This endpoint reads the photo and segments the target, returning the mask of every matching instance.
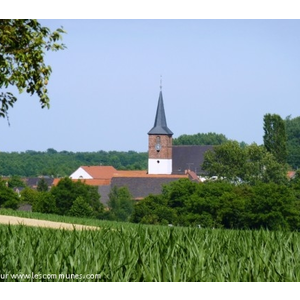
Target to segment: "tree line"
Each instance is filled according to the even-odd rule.
[[[133,151],[123,152],[116,151],[80,152],[75,152],[63,151],[59,152],[51,148],[44,152],[30,150],[23,152],[13,152],[9,153],[5,152],[0,152],[0,176],[12,176],[14,175],[24,177],[49,176],[56,177],[61,177],[68,176],[79,167],[85,165],[95,166],[100,165],[110,165],[119,170],[141,170],[147,168],[147,153],[141,153]]]
[[[90,186],[80,181],[74,182],[68,177],[61,179],[57,186],[52,187],[49,191],[45,180],[41,179],[36,190],[26,187],[18,195],[13,189],[14,184],[20,186],[16,179],[8,184],[0,179],[0,208],[7,208],[16,209],[23,203],[31,204],[34,212],[82,217],[95,218],[105,220],[124,221],[145,224],[184,226],[204,228],[249,229],[258,229],[263,228],[271,230],[300,230],[300,170],[293,179],[284,183],[266,182],[257,182],[253,185],[246,183],[238,184],[223,180],[209,181],[202,183],[193,182],[188,179],[182,179],[164,185],[160,195],[151,194],[142,200],[134,202],[127,187],[112,187],[109,195],[108,208],[102,204],[96,187]]]
[[[170,224],[181,226],[197,226],[201,228],[251,229],[258,229],[263,228],[271,230],[300,230],[300,181],[299,176],[288,184],[277,184],[273,182],[267,183],[260,182],[253,185],[244,184],[238,185],[222,181],[199,183],[192,182],[187,179],[182,179],[165,186],[161,195],[150,195],[135,205],[133,213],[131,217],[131,221],[136,223],[151,224],[161,224],[165,225]]]

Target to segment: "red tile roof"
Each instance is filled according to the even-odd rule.
[[[52,185],[55,186],[58,184],[61,179],[62,178],[54,178]]]
[[[111,181],[111,179],[82,179],[80,180],[79,178],[79,180],[88,185],[96,186],[109,185],[110,185]],[[78,181],[74,179],[73,181]]]
[[[141,171],[137,170],[139,171],[134,170],[136,171],[116,171],[113,175],[113,177],[125,177],[144,178],[188,178],[188,175],[181,175],[163,174],[148,174],[146,170]]]
[[[81,168],[85,170],[89,175],[93,177],[93,179],[111,179],[113,175],[117,170],[112,166],[81,166]]]
[[[192,181],[200,182],[200,180],[195,172],[190,170],[186,170],[186,173]]]

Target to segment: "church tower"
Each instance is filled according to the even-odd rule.
[[[173,133],[167,126],[163,100],[162,90],[160,90],[157,109],[153,128],[148,132],[149,139],[148,152],[148,174],[172,174],[172,137]]]

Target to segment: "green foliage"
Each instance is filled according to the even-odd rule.
[[[287,142],[287,160],[288,164],[292,166],[292,168],[297,169],[300,167],[300,117],[297,117],[292,119],[290,115],[285,119],[285,123]]]
[[[265,147],[261,146],[257,146],[256,144],[251,144],[245,148],[247,159],[245,167],[245,175],[243,178],[245,181],[251,184],[255,184],[261,182],[267,183],[272,182],[280,184],[283,183],[287,183],[287,168],[286,164],[279,163],[274,156],[274,155],[267,151]]]
[[[110,165],[119,170],[138,170],[147,169],[147,165],[148,153],[139,153],[134,151],[122,152],[115,151],[81,152],[76,152],[76,153],[65,151],[59,152],[53,149],[49,149],[45,152],[41,152],[29,150],[28,151],[19,153],[15,152],[10,153],[0,152],[0,175],[6,176],[15,175],[26,177],[34,177],[42,175],[46,175],[56,177],[70,176],[78,167],[86,165]]]
[[[286,165],[278,162],[275,157],[262,146],[259,146],[254,143],[253,144],[242,147],[235,141],[231,141],[214,147],[214,151],[207,151],[204,156],[204,160],[202,168],[207,171],[209,176],[216,176],[220,179],[236,183],[245,182],[250,184],[254,184],[257,182],[265,182],[286,183],[287,179],[286,175],[287,171]]]
[[[7,195],[7,193],[3,193],[3,190],[0,195],[0,198],[5,199],[1,207],[4,208],[16,210],[19,207],[20,203],[20,202],[17,196],[15,195],[9,194],[11,195]]]
[[[55,199],[53,195],[47,192],[39,192],[33,203],[32,210],[33,212],[48,213],[55,213],[57,212],[57,208]]]
[[[216,176],[228,179],[228,180],[235,181],[238,179],[243,177],[244,173],[244,166],[247,158],[246,157],[245,148],[241,148],[238,142],[234,141],[229,141],[224,144],[214,147],[214,151],[207,151],[205,154],[204,160],[202,168],[208,172],[212,176]]]
[[[70,178],[66,177],[59,181],[58,185],[51,188],[50,193],[54,198],[56,202],[57,213],[63,215],[69,214],[69,212],[75,201],[79,197],[85,198],[86,203],[91,206],[94,211],[95,215],[103,212],[103,205],[99,202],[100,196],[96,187],[87,185],[83,182],[79,181],[72,181]]]
[[[95,214],[93,208],[85,201],[83,197],[79,196],[80,197],[77,197],[69,211],[69,215],[77,217],[93,217]]]
[[[51,67],[46,65],[44,61],[45,51],[48,50],[56,51],[66,48],[63,44],[58,43],[65,31],[60,28],[52,33],[48,27],[42,27],[40,23],[36,20],[30,19],[0,19],[0,88],[7,88],[15,85],[21,94],[24,90],[31,95],[36,94],[39,98],[42,108],[50,106],[50,100],[48,94],[47,85],[52,71]],[[0,117],[7,117],[9,107],[13,107],[17,99],[11,92],[0,93]]]
[[[147,197],[136,204],[131,220],[136,223],[157,224],[164,224],[171,223],[183,226],[198,226],[210,228],[245,229],[253,229],[266,228],[272,230],[300,230],[300,181],[294,182],[290,185],[284,184],[277,184],[273,182],[267,183],[260,182],[252,186],[245,184],[236,185],[225,181],[207,182],[199,184],[188,180],[179,180],[164,187],[162,195]]]
[[[224,143],[228,141],[224,134],[218,134],[210,132],[208,133],[199,133],[192,135],[190,135],[184,134],[178,137],[173,139],[173,144],[176,145],[219,145]]]
[[[217,227],[236,228],[235,224],[233,220],[229,225],[223,222],[225,212],[229,214],[228,210],[231,210],[231,204],[229,200],[237,198],[234,194],[234,185],[227,182],[218,181],[216,182],[208,182],[204,184],[200,184],[194,183],[195,187],[194,192],[189,195],[186,195],[187,200],[184,206],[180,211],[180,215],[179,224],[187,226],[192,225],[201,225],[201,227]]]
[[[134,208],[134,211],[131,218],[131,222],[146,224],[164,224],[162,225],[177,223],[177,219],[175,210],[169,207],[168,206],[167,199],[161,195],[150,195],[145,198],[137,203]]]
[[[16,209],[20,202],[27,203],[32,205],[32,210],[36,212],[52,214],[56,213],[62,215],[68,215],[86,217],[103,217],[104,206],[100,201],[100,196],[97,190],[97,187],[87,185],[83,182],[79,181],[74,182],[69,178],[67,177],[60,180],[57,186],[52,187],[48,193],[46,190],[46,185],[40,185],[40,189],[34,190],[28,187],[22,190],[20,194],[20,201],[19,199],[12,189],[8,188],[4,182],[0,182],[0,206],[8,208],[9,207]]]
[[[300,190],[300,169],[298,169],[295,173],[294,177],[292,178],[290,182],[292,187],[294,188],[292,189],[298,190],[296,191]]]
[[[274,114],[266,114],[264,117],[264,124],[263,128],[264,130],[264,134],[263,139],[265,148],[272,154],[273,154],[278,163],[282,164],[286,163],[287,157],[287,150],[286,145],[287,141],[285,127],[285,123],[282,118],[278,115]]]
[[[21,187],[25,187],[26,185],[22,179],[18,176],[12,176],[8,181],[8,186],[11,188]]]
[[[109,219],[113,220],[122,221],[128,221],[133,211],[133,200],[131,195],[127,187],[122,187],[118,188],[117,186],[113,186],[108,196],[109,196],[108,207],[110,208],[109,215]]]
[[[39,197],[39,193],[38,191],[33,189],[29,187],[27,187],[23,189],[20,194],[21,194],[21,200],[23,203],[27,203],[32,205],[36,202],[38,197]]]
[[[272,183],[267,184],[263,183],[256,185],[252,188],[253,192],[250,198],[247,199],[246,208],[246,218],[245,223],[250,229],[267,228],[271,230],[299,230],[299,211],[297,208],[297,202],[293,190],[285,185],[279,185]]]
[[[193,182],[186,178],[183,179],[180,179],[169,184],[163,186],[163,190],[162,193],[164,197],[168,200],[167,202],[170,207],[175,208],[179,208],[184,206],[186,201],[188,201],[189,198],[191,194],[193,194],[195,190],[197,185]]]
[[[4,181],[0,179],[0,207],[5,208],[17,209],[20,203],[20,200],[17,194],[10,188],[5,185],[8,185]]]
[[[38,181],[37,190],[37,191],[42,192],[47,192],[48,190],[48,185],[45,179],[43,178],[42,178]]]

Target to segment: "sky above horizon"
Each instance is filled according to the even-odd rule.
[[[183,134],[192,134],[213,132],[224,135],[229,139],[241,142],[263,144],[263,116],[268,113],[277,114],[284,118],[290,115],[294,118],[300,116],[299,106],[300,84],[300,20],[191,20],[187,19],[161,20],[100,19],[96,20],[80,19],[57,20],[45,19],[40,21],[42,25],[54,30],[62,26],[68,32],[63,37],[63,42],[68,48],[62,51],[46,53],[46,63],[51,65],[53,71],[48,86],[51,108],[41,110],[37,97],[25,94],[17,95],[19,100],[9,112],[10,127],[5,119],[0,119],[1,136],[0,151],[5,152],[33,150],[42,152],[52,147],[58,151],[129,151],[146,152],[148,148],[148,131],[153,127],[162,76],[162,90],[168,127],[172,130],[175,138]]]

